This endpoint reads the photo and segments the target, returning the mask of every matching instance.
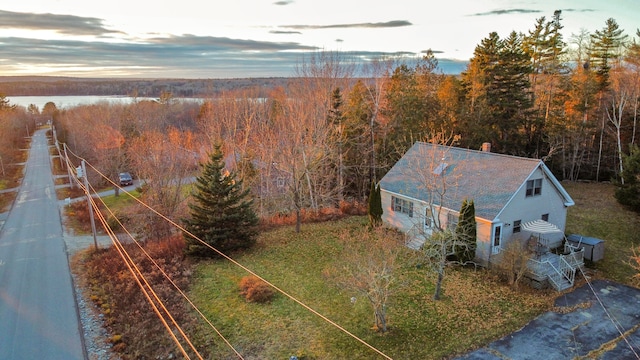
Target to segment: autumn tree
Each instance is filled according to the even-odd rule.
[[[248,198],[249,190],[242,190],[242,180],[237,178],[235,172],[226,172],[221,148],[217,146],[210,156],[208,161],[202,165],[202,172],[196,179],[193,201],[189,204],[190,212],[190,217],[184,220],[186,230],[198,238],[194,238],[188,234],[184,234],[186,243],[186,252],[191,255],[212,257],[218,255],[208,247],[210,246],[224,253],[233,250],[247,248],[253,245],[257,231],[258,219],[252,207],[253,201]]]
[[[588,50],[590,39],[590,34],[586,30],[577,34],[573,34],[570,40],[573,49],[570,53],[570,61],[580,65],[571,68],[569,73],[563,77],[560,85],[561,91],[558,97],[562,107],[563,119],[546,125],[547,136],[560,146],[560,150],[554,160],[558,173],[562,173],[562,178],[575,181],[583,174],[588,173],[591,167],[590,157],[593,146],[592,140],[596,132],[595,112],[597,104],[597,82],[594,74],[589,68],[588,62],[589,56]]]
[[[638,39],[634,39],[632,43],[628,45],[628,49],[625,60],[628,65],[631,77],[630,81],[632,85],[631,103],[632,111],[632,126],[630,143],[632,146],[636,144],[636,140],[638,117],[640,109],[640,33],[640,29],[637,29],[636,34]]]
[[[147,131],[142,133],[140,137],[133,140],[128,148],[128,156],[136,175],[144,181],[143,199],[161,213],[171,218],[180,218],[185,214],[187,195],[182,187],[190,180],[188,178],[197,161],[192,150],[189,150],[191,136],[189,132],[182,132],[176,129],[169,129],[167,134]],[[170,224],[155,215],[144,211],[135,215],[135,226],[140,227],[139,232],[153,238],[161,238],[170,234],[173,230]]]

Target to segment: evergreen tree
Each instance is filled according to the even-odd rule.
[[[475,218],[475,206],[473,200],[469,200],[465,199],[461,207],[458,224],[455,230],[455,234],[460,244],[456,250],[456,254],[459,262],[463,263],[471,261],[475,258],[476,242],[477,238],[476,233],[477,226]]]
[[[194,200],[189,206],[191,210],[191,217],[185,220],[185,228],[191,233],[214,248],[224,253],[232,250],[250,247],[255,241],[258,219],[252,207],[252,200],[247,198],[250,189],[242,190],[242,181],[237,179],[235,172],[225,174],[223,156],[220,146],[216,146],[207,163],[203,164],[201,175],[196,178]],[[212,257],[217,254],[201,242],[185,234],[187,254]]]
[[[591,34],[592,46],[590,50],[591,60],[590,66],[594,69],[597,75],[599,86],[601,90],[607,89],[610,83],[609,74],[612,65],[611,62],[619,59],[622,55],[621,51],[628,36],[622,30],[614,19],[610,18],[606,21],[606,26],[601,30],[596,30],[595,34]]]
[[[640,212],[640,148],[637,146],[632,146],[630,150],[630,155],[624,157],[624,169],[621,175],[624,180],[623,184],[620,180],[617,184],[617,188],[615,192],[615,196],[619,203],[627,206],[634,211]]]
[[[368,213],[370,221],[370,225],[373,227],[376,227],[382,224],[382,218],[383,210],[382,206],[381,197],[380,186],[372,182],[368,205]]]

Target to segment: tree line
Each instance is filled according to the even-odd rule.
[[[631,38],[610,18],[602,28],[590,34],[585,30],[563,39],[561,11],[556,11],[550,19],[540,17],[526,34],[513,32],[503,39],[493,31],[478,44],[466,70],[458,76],[444,75],[438,69],[438,61],[431,52],[416,61],[399,58],[379,58],[360,67],[346,53],[322,51],[302,58],[293,76],[280,86],[266,88],[259,86],[221,92],[198,103],[178,101],[170,92],[163,92],[157,101],[135,101],[130,104],[96,104],[55,111],[54,120],[60,138],[78,154],[96,164],[115,180],[119,171],[129,171],[148,181],[148,195],[166,214],[179,216],[185,209],[185,196],[168,185],[195,172],[215,146],[221,146],[226,165],[237,172],[245,187],[251,189],[259,215],[296,214],[299,220],[302,212],[337,206],[346,201],[365,202],[371,188],[416,140],[428,141],[446,134],[456,139],[456,146],[478,150],[487,141],[494,152],[543,159],[561,180],[622,180],[625,158],[637,142],[637,117],[640,94],[640,32]]]

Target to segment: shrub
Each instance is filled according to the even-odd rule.
[[[241,279],[240,284],[241,293],[245,298],[249,302],[263,303],[271,301],[274,295],[274,291],[272,287],[257,277],[252,275],[250,276],[246,276]]]

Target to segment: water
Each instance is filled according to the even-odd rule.
[[[81,105],[87,105],[102,102],[106,102],[118,104],[127,104],[133,102],[135,98],[128,96],[93,96],[83,95],[81,96],[10,96],[6,97],[9,101],[11,105],[15,105],[22,106],[26,108],[31,104],[36,105],[41,112],[47,102],[53,102],[58,109],[66,109]],[[136,101],[149,100],[157,100],[157,98],[143,97],[137,97]],[[188,99],[191,100],[202,100],[200,99]]]

